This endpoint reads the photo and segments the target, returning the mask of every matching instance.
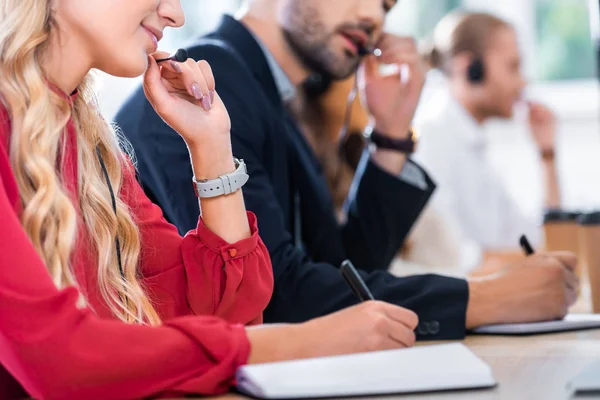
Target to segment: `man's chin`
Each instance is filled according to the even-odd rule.
[[[515,109],[512,107],[508,108],[502,109],[501,108],[497,109],[495,117],[501,119],[511,119],[514,117],[515,113]]]
[[[512,119],[514,117],[515,113],[513,109],[509,110],[511,111],[506,112],[503,116],[503,118],[508,119]]]
[[[340,68],[332,70],[326,71],[326,75],[327,74],[334,80],[345,80],[349,78],[355,74],[358,68],[358,62],[344,68]]]

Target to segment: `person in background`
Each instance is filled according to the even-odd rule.
[[[347,201],[344,223],[338,224],[333,200],[319,162],[289,111],[289,103],[295,96],[297,86],[315,72],[338,80],[349,78],[360,66],[361,85],[368,111],[377,131],[384,137],[406,146],[412,139],[409,129],[423,84],[423,68],[414,40],[383,33],[383,21],[396,0],[252,0],[239,21],[227,15],[216,30],[187,48],[191,58],[209,60],[216,76],[219,94],[226,104],[232,123],[233,154],[246,160],[251,177],[243,193],[246,206],[258,215],[260,231],[272,258],[275,280],[274,296],[265,312],[265,322],[299,322],[350,306],[357,302],[338,271],[339,264],[348,258],[363,271],[362,275],[376,298],[411,309],[419,316],[417,339],[461,339],[470,328],[490,323],[536,321],[561,317],[575,300],[577,283],[572,271],[577,261],[571,253],[541,254],[521,260],[490,277],[469,280],[430,275],[395,278],[385,271],[435,188],[426,174],[399,145],[394,149],[372,146],[364,152]],[[156,113],[139,88],[126,103],[117,116],[117,121],[134,146],[139,162],[140,176],[147,193],[161,205],[168,218],[184,231],[190,228],[190,220],[198,216],[197,198],[188,190],[193,174],[188,163],[186,145]],[[379,63],[409,65],[412,77],[404,83],[399,75],[381,76]],[[361,61],[358,48],[379,46],[383,56],[368,55]]]
[[[121,150],[115,133],[99,113],[90,80],[91,68],[122,77],[144,76],[145,91],[159,115],[179,133],[190,152],[185,155],[197,180],[212,179],[234,172],[228,113],[217,92],[209,63],[192,61],[156,63],[169,55],[156,51],[165,28],[182,26],[184,17],[179,0],[141,0],[122,2],[99,0],[74,1],[50,0],[3,0],[0,6],[0,266],[0,398],[77,399],[127,399],[163,396],[205,395],[225,392],[234,382],[235,370],[243,364],[411,346],[418,317],[406,309],[373,301],[304,324],[251,328],[262,321],[262,313],[272,295],[273,277],[268,251],[258,235],[255,215],[246,212],[241,192],[202,200],[203,216],[196,219],[183,239],[139,187],[131,161]]]
[[[456,261],[465,272],[481,264],[494,265],[502,264],[494,261],[514,257],[510,250],[517,251],[520,236],[525,233],[535,245],[541,244],[541,221],[526,217],[509,194],[507,189],[486,158],[489,143],[483,125],[492,118],[511,119],[515,105],[524,100],[523,93],[526,83],[521,70],[521,60],[516,32],[508,22],[489,14],[459,11],[447,15],[435,29],[432,50],[426,57],[430,65],[447,75],[447,83],[421,105],[415,128],[420,136],[419,145],[414,157],[431,174],[438,187],[429,207],[447,226],[458,250]],[[556,121],[552,112],[544,105],[528,101],[529,123],[543,169],[546,193],[545,204],[547,208],[557,208],[560,204],[555,158]],[[418,222],[415,231],[420,233],[421,229]]]

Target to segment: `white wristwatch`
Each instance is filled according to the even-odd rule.
[[[193,181],[195,191],[198,198],[212,198],[224,195],[228,195],[234,193],[243,187],[249,179],[249,175],[247,173],[246,165],[243,160],[241,160],[234,158],[234,161],[236,169],[233,173],[223,175],[215,179],[201,181],[197,181],[194,176]]]

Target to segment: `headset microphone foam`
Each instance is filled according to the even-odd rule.
[[[187,51],[183,49],[179,49],[173,56],[166,58],[157,60],[157,64],[158,63],[171,60],[171,61],[184,62],[188,59],[188,55]]]

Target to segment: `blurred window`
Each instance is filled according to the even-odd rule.
[[[537,70],[536,78],[540,80],[556,80],[589,79],[594,78],[596,64],[590,31],[587,0],[536,0],[535,14],[536,20]]]

